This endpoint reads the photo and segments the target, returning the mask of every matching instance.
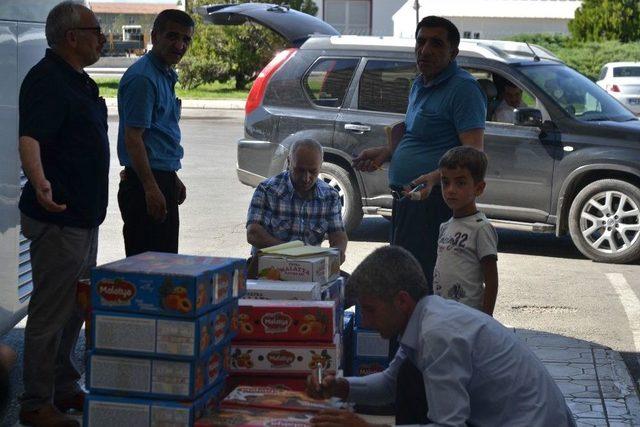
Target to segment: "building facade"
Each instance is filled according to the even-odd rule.
[[[528,33],[551,33],[568,34],[568,23],[574,16],[575,10],[581,5],[581,1],[573,0],[419,0],[419,13],[416,17],[415,0],[316,0],[319,9],[317,16],[329,23],[343,34],[373,35],[382,36],[413,37],[417,19],[429,15],[436,15],[446,17],[456,24],[464,38],[503,39],[517,34]]]

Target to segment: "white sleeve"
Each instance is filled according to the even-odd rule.
[[[497,233],[494,228],[490,223],[486,223],[477,231],[476,236],[477,239],[476,244],[476,250],[478,261],[488,256],[491,256],[497,258],[497,250],[498,238]]]
[[[423,364],[422,369],[428,407],[428,417],[431,422],[430,426],[465,426],[470,414],[470,398],[467,389],[473,370],[471,344],[468,340],[451,330],[440,330],[432,333],[424,338],[422,352],[424,356],[421,360]]]

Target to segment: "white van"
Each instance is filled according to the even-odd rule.
[[[21,235],[18,205],[21,189],[26,181],[21,169],[18,151],[18,102],[20,86],[25,75],[44,55],[47,45],[45,35],[45,23],[48,12],[62,0],[0,0],[0,145],[0,197],[0,335],[4,334],[25,316],[30,294],[32,290],[31,270],[29,252],[29,241]]]

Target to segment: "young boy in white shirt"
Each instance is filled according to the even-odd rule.
[[[483,192],[486,185],[484,179],[487,167],[487,157],[483,152],[467,146],[461,146],[448,150],[439,162],[443,197],[447,205],[452,209],[453,215],[449,221],[441,224],[439,233],[437,259],[434,271],[434,293],[444,298],[451,299],[482,311],[492,317],[498,290],[497,255],[497,233],[484,214],[478,211],[475,201]]]

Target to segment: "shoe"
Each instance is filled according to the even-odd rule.
[[[86,393],[82,391],[78,391],[78,392],[70,397],[65,398],[61,399],[54,399],[54,404],[57,409],[63,413],[67,412],[71,410],[78,412],[83,412],[85,397]]]
[[[20,410],[19,417],[20,423],[26,426],[37,427],[80,427],[79,422],[72,418],[62,413],[52,405],[49,404],[35,410],[30,411]]]

